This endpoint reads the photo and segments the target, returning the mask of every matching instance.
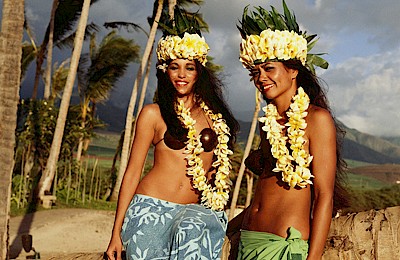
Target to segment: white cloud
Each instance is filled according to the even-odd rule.
[[[400,65],[400,48],[396,51],[391,51],[364,58],[359,57],[350,59],[329,70],[324,76],[329,85],[329,96],[332,102],[337,118],[346,125],[364,132],[376,135],[398,135],[400,131],[400,109],[398,105],[400,98],[400,75],[397,70]]]

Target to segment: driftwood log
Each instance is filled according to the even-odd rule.
[[[400,207],[392,207],[381,210],[374,210],[352,214],[335,218],[331,224],[329,236],[326,245],[323,260],[336,260],[340,259],[347,260],[359,259],[366,260],[375,259],[379,260],[394,259],[400,259]]]

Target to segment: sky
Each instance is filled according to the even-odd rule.
[[[328,97],[334,116],[349,127],[365,133],[377,136],[400,136],[400,72],[400,28],[397,16],[400,12],[400,0],[286,0],[287,5],[295,14],[302,31],[318,35],[319,40],[312,53],[327,53],[324,57],[330,64],[328,70],[317,70],[317,74],[325,84]],[[252,11],[254,6],[261,6],[269,10],[270,4],[282,11],[281,0],[248,1],[244,0],[205,0],[203,5],[198,8],[211,31],[203,34],[211,49],[209,55],[214,57],[214,62],[224,67],[223,78],[228,103],[239,120],[251,121],[254,108],[255,87],[249,79],[248,72],[239,61],[239,45],[241,38],[236,27],[242,14],[243,8],[249,4]],[[100,0],[90,8],[89,21],[102,26],[104,22],[119,21],[133,22],[142,26],[145,30],[150,31],[146,18],[152,14],[153,0]],[[34,31],[37,42],[41,43],[49,18],[52,0],[25,0],[27,19]],[[129,68],[124,78],[119,81],[117,89],[111,94],[111,103],[122,108],[127,106],[138,66],[134,65]],[[146,38],[143,32],[129,32],[123,31],[123,36],[134,39],[144,52]],[[156,86],[155,69],[153,64],[149,85],[148,98],[150,103]],[[29,88],[31,83],[25,78],[24,87]],[[99,36],[108,32],[103,26]],[[55,50],[55,55],[64,56]]]

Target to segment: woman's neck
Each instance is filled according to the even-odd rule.
[[[194,97],[194,95],[192,94],[188,95],[182,97],[178,97],[178,102],[183,101],[186,108],[190,108],[190,109],[194,107],[196,104]]]
[[[298,87],[294,86],[278,97],[276,98],[272,101],[275,105],[277,108],[279,115],[285,117],[285,113],[288,109],[289,108],[292,101],[293,96],[295,96],[297,92],[297,88]]]

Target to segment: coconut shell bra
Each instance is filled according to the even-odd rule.
[[[213,150],[216,146],[218,142],[216,133],[210,128],[204,128],[200,133],[200,140],[202,144],[202,146],[205,152],[209,152]],[[167,147],[174,150],[178,150],[183,149],[186,145],[185,141],[179,140],[173,137],[168,130],[164,133],[164,138],[159,141],[156,145],[161,141],[163,140]]]

